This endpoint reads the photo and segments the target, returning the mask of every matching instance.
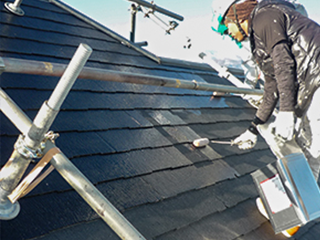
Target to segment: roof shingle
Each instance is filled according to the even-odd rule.
[[[258,212],[255,206],[255,199],[258,195],[250,175],[254,171],[272,162],[276,159],[261,138],[253,151],[241,151],[235,147],[219,145],[210,143],[207,147],[195,149],[191,144],[194,139],[202,137],[221,140],[232,139],[247,128],[255,111],[250,105],[237,96],[231,95],[213,98],[210,92],[91,80],[78,78],[51,128],[61,136],[56,140],[57,145],[74,164],[148,240],[188,240],[217,239],[221,240],[284,239],[281,235],[275,236],[270,224]],[[4,9],[4,1],[0,0],[0,56],[67,64],[80,43],[88,43],[94,51],[86,65],[90,67],[175,78],[185,80],[230,85],[228,81],[219,77],[215,71],[207,66],[188,62],[163,60],[163,65],[109,35],[54,4],[54,1],[36,0],[23,0],[22,7],[27,14],[22,17],[13,16]],[[0,238],[4,240],[37,239],[45,240],[80,239],[119,239],[55,170],[28,195],[20,200],[21,212],[15,219],[1,222]],[[1,73],[1,86],[32,120],[44,101],[48,99],[59,79],[54,77],[7,73]],[[4,165],[9,158],[19,132],[1,112],[1,122],[0,146],[1,152],[0,165]],[[320,227],[319,222],[312,222],[295,239],[317,239]]]

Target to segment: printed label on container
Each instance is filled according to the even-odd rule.
[[[287,195],[284,187],[280,178],[278,174],[277,174],[271,178],[267,179],[260,183],[261,188],[265,196],[270,208],[272,213],[274,214],[284,210],[292,206],[291,202]]]

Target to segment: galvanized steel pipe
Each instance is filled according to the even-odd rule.
[[[132,3],[131,10],[131,26],[130,37],[130,41],[135,42],[135,37],[136,21],[136,15],[138,10],[136,6],[133,4]]]
[[[57,153],[50,162],[60,174],[78,193],[91,207],[110,227],[121,239],[128,240],[141,240],[145,239],[135,228],[96,188],[73,164],[63,153]],[[52,143],[48,141],[48,150],[56,146]]]
[[[23,112],[21,110],[15,103],[6,93],[1,87],[0,89],[0,94],[1,110],[7,117],[17,128],[19,131],[25,135],[27,134],[32,124],[32,123],[26,114]]]
[[[43,104],[34,120],[31,128],[28,134],[25,139],[27,146],[33,147],[37,147],[43,139],[44,135],[48,132],[59,111],[62,104],[70,91],[83,67],[91,54],[92,50],[88,45],[84,44],[80,44],[78,48],[67,67],[62,76],[60,80],[55,88],[48,101]]]
[[[14,3],[15,8],[16,7],[20,7],[21,4],[23,0],[16,0]]]
[[[22,2],[22,0],[17,0],[13,3],[7,2],[5,3],[5,7],[11,12],[19,16],[23,16],[24,15],[24,11],[20,8],[20,6]]]
[[[186,89],[198,90],[205,91],[230,93],[256,95],[263,95],[263,91],[256,89],[241,88],[230,86],[200,82],[176,79],[172,78],[155,76],[133,73],[129,73],[88,67],[84,67],[78,78],[97,80],[118,82],[127,83],[168,87]],[[5,67],[4,72],[18,73],[39,75],[56,76],[61,76],[67,66],[63,64],[18,59],[2,57]]]
[[[92,51],[90,47],[85,45],[80,46],[61,80],[49,101],[44,103],[35,119],[35,125],[31,121],[3,90],[0,91],[1,100],[3,99],[5,104],[1,104],[1,109],[4,113],[18,128],[21,132],[31,134],[37,127],[35,137],[37,142],[42,139],[42,134],[47,131],[67,94],[71,88],[79,73]],[[70,161],[63,153],[55,155],[51,163],[61,175],[115,232],[121,239],[128,240],[146,240],[131,224],[95,187]],[[0,219],[12,219],[18,215],[20,208],[17,202],[12,206],[7,197],[19,182],[29,164],[31,159],[27,159],[15,149],[10,159],[1,171],[0,178],[1,185],[0,192]],[[56,146],[52,142],[47,141],[45,152]],[[65,82],[60,84],[61,81]]]
[[[55,156],[50,162],[62,176],[98,214],[118,235],[121,239],[132,240],[143,240],[145,239],[123,216],[96,188],[72,163],[65,155],[61,153]],[[20,208],[17,201],[13,206],[7,198],[7,197],[18,183],[31,160],[23,159],[21,162],[21,157],[16,150],[14,151],[8,163],[8,168],[3,168],[0,175],[1,188],[0,189],[0,219],[7,220],[11,219],[17,216]],[[22,116],[23,120],[19,124],[14,123],[20,127],[17,129],[25,131],[30,128],[32,122],[10,98],[11,102],[9,103],[13,106],[17,116]],[[52,142],[48,141],[46,145],[45,153],[55,146]],[[9,119],[13,122],[17,121],[17,119]],[[1,110],[2,110],[3,105],[2,103]],[[8,115],[6,110],[6,115]]]
[[[92,52],[92,50],[88,45],[84,44],[80,44],[76,52],[70,62],[62,77],[59,82],[48,101],[48,106],[55,110],[59,110],[62,104],[69,92],[77,78],[82,69]]]
[[[115,32],[105,27],[105,26],[98,22],[92,19],[75,9],[68,5],[62,1],[58,0],[48,0],[48,1],[65,10],[74,16],[75,16],[85,22],[114,38],[120,42],[134,49],[138,52],[143,54],[154,60],[155,62],[160,63],[160,58],[148,51],[143,49],[129,40],[121,36]]]
[[[17,213],[17,205],[9,205],[7,197],[18,184],[30,163],[32,159],[38,155],[41,141],[43,141],[45,133],[49,130],[59,110],[62,103],[69,92],[77,77],[91,53],[91,49],[89,46],[81,44],[72,59],[70,63],[49,100],[51,100],[51,107],[45,102],[38,113],[33,123],[28,118],[1,88],[0,94],[3,104],[1,104],[1,111],[25,134],[20,136],[15,145],[15,148],[10,158],[6,164],[1,170],[0,175],[0,218],[5,219],[14,218]]]
[[[12,204],[7,197],[18,184],[20,180],[25,172],[31,161],[31,158],[27,158],[23,156],[15,149],[12,154],[5,166],[1,169],[0,174],[0,219],[5,220],[9,220],[15,218],[18,214],[20,210],[20,206],[18,202]],[[6,115],[23,134],[27,134],[32,124],[31,120],[23,112],[5,92],[0,88],[1,111]]]
[[[63,153],[56,155],[50,162],[62,176],[98,214],[118,235],[121,239],[132,240],[143,240],[145,239],[123,216],[96,188],[72,163]],[[13,206],[7,198],[7,197],[18,183],[22,176],[21,173],[25,173],[20,169],[26,169],[30,162],[30,160],[25,159],[21,162],[21,156],[15,150],[7,164],[9,168],[3,168],[0,175],[1,186],[0,191],[0,219],[7,220],[12,219],[18,215],[20,207],[17,201]],[[18,106],[14,102],[9,104],[13,105],[17,116],[22,116],[23,120],[19,125],[19,131],[29,129],[32,123],[30,119],[26,116]],[[45,153],[56,146],[52,142],[48,141],[46,145]],[[9,119],[14,122],[17,119]],[[11,169],[14,165],[18,165],[12,169]]]
[[[134,2],[138,4],[149,8],[159,12],[163,14],[176,19],[182,21],[184,20],[184,17],[182,16],[165,9],[156,5],[143,0],[130,0],[128,1]]]

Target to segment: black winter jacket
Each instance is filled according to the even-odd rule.
[[[312,99],[313,94],[320,84],[320,26],[311,20],[297,12],[292,4],[279,0],[262,0],[252,12],[249,24],[249,31],[252,53],[259,66],[265,75],[265,88],[263,102],[257,112],[256,117],[265,123],[272,113],[279,99],[280,111],[294,111],[299,118],[305,113]],[[284,21],[283,27],[286,40],[282,38],[278,43],[275,38],[276,45],[268,47],[263,40],[267,36],[262,36],[261,31],[256,31],[259,18],[263,15],[267,17],[268,11],[279,11]],[[274,24],[278,24],[276,20],[269,19]]]

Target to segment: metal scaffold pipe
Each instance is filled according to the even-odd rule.
[[[28,137],[30,135],[35,137],[34,142],[28,140],[24,140],[25,143],[33,144],[38,143],[42,140],[44,132],[48,130],[67,95],[92,51],[89,46],[81,44],[75,54],[51,96],[49,100],[43,104],[33,123],[3,90],[0,87],[0,99],[5,101],[1,106],[1,110],[18,128],[23,133]],[[71,162],[64,154],[60,152],[53,157],[50,162],[61,175],[114,231],[121,239],[130,240],[146,240],[131,224],[97,189]],[[20,206],[18,202],[12,203],[8,200],[8,196],[18,184],[22,176],[26,170],[32,158],[32,157],[15,149],[6,165],[1,169],[0,176],[0,219],[4,220],[8,220],[16,217],[20,210]],[[53,142],[47,140],[43,155],[55,147]],[[26,144],[26,149],[30,146]]]
[[[10,98],[1,90],[0,98],[4,100],[4,104],[0,106],[2,111],[25,135],[20,135],[14,147],[14,150],[10,158],[4,167],[0,170],[0,219],[12,219],[19,213],[19,203],[9,204],[8,196],[18,184],[24,174],[32,159],[38,157],[41,152],[41,143],[44,139],[47,132],[50,128],[57,114],[62,103],[69,92],[77,77],[91,53],[91,48],[86,45],[80,44],[70,63],[51,96],[48,102],[44,103],[38,113],[32,125],[28,119],[28,118]]]
[[[62,152],[61,154],[54,155],[54,157],[50,162],[61,175],[98,214],[118,235],[121,239],[132,240],[142,240],[146,239],[134,228],[130,222],[126,220],[123,216],[97,189],[72,163]],[[17,215],[20,209],[18,202],[15,203],[13,210],[8,211],[8,207],[10,207],[10,203],[6,198],[6,201],[0,199],[0,213],[7,211],[9,214],[1,214],[0,219],[12,219],[12,217]],[[32,122],[14,102],[10,98],[10,106],[14,106],[15,116],[22,116],[23,120],[19,125],[19,129],[23,134],[22,130],[29,129],[32,124]],[[48,141],[44,153],[45,153],[56,146],[52,142]],[[11,191],[5,191],[0,187],[0,195],[5,194],[9,195]],[[28,165],[29,161],[24,161],[19,163],[22,164],[25,169]],[[0,175],[0,180],[7,177],[5,172],[4,174]],[[7,110],[4,115],[8,115]],[[3,104],[0,109],[3,110]]]
[[[6,93],[1,87],[0,90],[0,94],[1,110],[6,116],[17,128],[23,135],[27,134],[29,130],[32,125],[32,123],[29,119],[27,115],[23,112],[20,109],[15,103]]]
[[[59,153],[54,156],[50,163],[51,163],[60,174],[78,193],[92,208],[110,227],[121,239],[126,240],[146,240],[127,219],[107,200],[104,196],[74,165],[63,153]],[[48,148],[51,149],[55,145],[48,141]]]
[[[130,41],[135,42],[135,37],[136,21],[136,16],[138,9],[134,4],[132,4],[131,9],[131,26],[130,37]]]
[[[50,97],[48,101],[43,104],[34,120],[33,124],[25,140],[26,144],[31,147],[35,147],[39,145],[43,138],[46,133],[47,133],[60,109],[60,108],[66,97],[70,91],[83,67],[91,54],[92,50],[88,45],[84,44],[80,44],[78,48],[64,72],[62,76]]]
[[[5,7],[11,12],[19,16],[23,16],[24,15],[24,11],[20,8],[20,6],[22,2],[22,0],[17,0],[13,3],[7,2],[5,3]]]
[[[215,84],[185,80],[141,74],[133,73],[128,73],[117,71],[108,70],[96,68],[84,67],[78,78],[97,80],[118,82],[157,86],[177,88],[206,91],[241,94],[258,95],[263,95],[263,90],[243,88],[238,87]],[[25,60],[10,58],[2,58],[5,66],[3,71],[5,72],[52,76],[61,76],[66,67],[67,66],[63,64]]]
[[[142,6],[144,6],[148,8],[150,8],[155,11],[157,11],[163,14],[176,19],[182,21],[184,20],[184,17],[182,16],[165,9],[156,5],[143,0],[130,0],[128,1],[134,2]]]
[[[150,52],[143,49],[137,45],[128,40],[115,32],[107,28],[102,24],[85,15],[79,11],[73,8],[64,2],[60,0],[48,0],[49,2],[54,4],[60,8],[68,12],[72,15],[91,25],[92,26],[114,38],[120,42],[132,48],[138,52],[143,54],[154,60],[156,62],[160,63],[160,59],[157,56]]]
[[[49,100],[48,99],[48,104],[52,109],[59,110],[62,104],[69,92],[80,73],[92,52],[92,50],[88,45],[84,44],[80,44],[77,50],[64,73],[61,78],[61,79],[56,87]]]

